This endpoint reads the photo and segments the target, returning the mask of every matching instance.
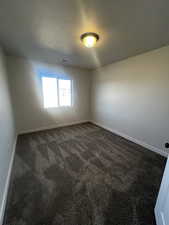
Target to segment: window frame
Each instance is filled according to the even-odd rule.
[[[42,75],[41,78],[42,91],[43,99],[43,108],[45,109],[60,108],[65,108],[69,107],[69,108],[73,106],[73,80],[69,78],[69,79],[60,78],[56,75],[50,74],[48,75]],[[45,77],[50,78],[54,78],[56,79],[57,87],[56,86],[57,92],[57,98],[58,106],[45,107],[44,102],[44,96],[43,87],[43,83],[42,78]],[[59,80],[69,80],[70,82],[70,105],[60,105],[60,101],[59,86]]]

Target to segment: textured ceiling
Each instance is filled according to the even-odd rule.
[[[50,63],[61,63],[86,68],[94,68],[120,60],[156,48],[169,44],[169,0],[76,0],[0,0],[0,41],[9,54],[19,55],[33,59],[43,61]],[[100,39],[95,48],[91,49],[85,48],[81,43],[79,37],[84,32],[96,32],[100,35]]]

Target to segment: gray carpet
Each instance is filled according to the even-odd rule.
[[[158,192],[166,160],[162,157],[154,153],[105,130],[90,123],[82,124],[49,130],[22,135],[18,139],[7,206],[4,223],[6,225],[155,225],[154,215],[153,210]]]

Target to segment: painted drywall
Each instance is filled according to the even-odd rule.
[[[0,224],[2,224],[2,221],[3,217],[6,198],[6,196],[9,178],[9,170],[11,163],[13,155],[14,145],[16,137],[15,129],[15,125],[13,116],[13,112],[12,107],[10,95],[8,84],[8,81],[6,71],[4,58],[2,49],[0,49]]]
[[[55,65],[43,64],[36,62],[30,61],[20,57],[8,56],[7,58],[6,56],[7,62],[8,73],[10,77],[10,84],[12,96],[14,104],[15,113],[17,128],[18,133],[28,132],[34,130],[42,129],[60,126],[68,124],[76,123],[90,119],[90,77],[89,71],[70,67]],[[46,68],[51,69],[57,73],[55,74],[63,74],[69,77],[73,82],[73,90],[72,94],[73,98],[73,105],[70,107],[63,107],[44,109],[43,104],[43,96],[42,89],[41,80],[38,75],[37,68]]]
[[[111,130],[137,141],[137,142],[146,144],[160,150],[165,151],[164,143],[168,141],[169,143],[169,46],[167,46],[144,54],[129,58],[125,60],[105,66],[93,72],[92,91],[92,98],[91,102],[92,110],[92,120],[97,123]]]

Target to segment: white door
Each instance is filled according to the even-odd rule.
[[[155,208],[155,213],[156,221],[157,225],[169,225],[169,156],[168,158],[164,173],[161,185],[157,200]]]

